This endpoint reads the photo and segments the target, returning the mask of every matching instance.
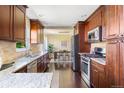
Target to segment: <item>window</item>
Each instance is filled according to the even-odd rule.
[[[67,46],[67,41],[61,41],[61,46],[62,48],[66,48]]]

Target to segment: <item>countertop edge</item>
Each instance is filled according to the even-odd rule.
[[[6,72],[7,73],[8,72],[8,73],[13,73],[22,68],[25,66],[33,62],[35,60],[48,53],[49,52],[39,53],[39,55],[35,57],[31,58],[30,57],[29,58],[27,57],[28,61],[27,61],[27,64],[25,60],[25,64],[16,69],[14,66],[19,64],[18,63],[21,63],[17,61],[26,57],[25,56],[24,57],[22,57],[15,60],[15,62],[12,67],[9,67],[9,68],[0,71],[0,74]],[[26,60],[26,59],[25,59]],[[23,63],[22,63],[23,64]],[[20,64],[19,65],[20,65]]]
[[[99,64],[103,65],[107,65],[106,64],[105,60],[104,62],[99,62],[101,61],[97,60],[97,58],[91,58],[91,60],[93,60]]]

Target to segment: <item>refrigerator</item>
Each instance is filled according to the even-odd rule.
[[[78,72],[80,71],[80,57],[78,53],[79,53],[79,35],[73,35],[71,39],[71,45],[72,51],[71,50],[72,61],[72,70]]]

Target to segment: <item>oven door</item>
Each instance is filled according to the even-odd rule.
[[[88,85],[90,86],[90,62],[86,62],[82,60],[81,61],[81,75],[84,80],[87,84]]]
[[[90,68],[89,70],[89,64],[85,62],[81,62],[81,71],[84,76],[85,74],[85,78],[86,76],[89,80],[89,72]]]

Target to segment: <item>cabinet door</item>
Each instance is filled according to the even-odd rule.
[[[31,20],[31,43],[37,43],[35,44],[39,43],[43,43],[42,42],[43,39],[41,39],[42,35],[42,31],[41,33],[42,30],[40,22],[36,20]]]
[[[106,34],[107,27],[106,26],[106,22],[107,18],[106,20],[107,14],[106,8],[107,7],[103,6],[102,11],[102,20],[101,18],[102,22],[102,40],[105,41],[107,37]]]
[[[0,14],[1,12],[0,17],[0,39],[5,40],[12,40],[13,39],[12,36],[12,16],[13,16],[12,14],[13,10],[12,12],[12,6],[6,5],[0,5]]]
[[[86,42],[88,42],[88,36],[89,26],[89,22],[88,22],[86,23],[85,24],[85,33],[84,37],[85,35],[84,40]]]
[[[120,87],[124,87],[124,40],[122,40],[122,42],[120,44]]]
[[[31,43],[37,43],[37,37],[38,39],[37,34],[37,22],[33,21],[31,21]]]
[[[104,68],[100,68],[98,69],[99,71],[99,88],[106,88],[107,87],[106,84],[106,73]]]
[[[91,67],[92,65],[91,70],[91,83],[93,87],[98,88],[99,86],[98,87],[99,83],[98,80],[99,82],[99,75],[98,70],[92,63]]]
[[[27,65],[27,72],[30,73],[37,73],[37,60],[34,61]]]
[[[41,41],[39,42],[43,43],[44,39],[44,30],[42,29],[44,29],[41,25]]]
[[[107,67],[107,77],[108,81],[107,79],[108,85],[108,87],[118,87],[119,83],[119,42],[116,40],[112,40],[114,41],[109,41],[111,42],[107,43],[107,51],[106,55]]]
[[[120,35],[118,36],[123,37],[124,37],[124,6],[122,5],[120,5],[119,8],[120,21]]]
[[[119,21],[118,10],[118,6],[116,5],[110,5],[106,6],[107,11],[106,9],[107,13],[107,16],[106,14],[107,19],[106,19],[108,27],[107,25],[108,28],[107,29],[107,37],[108,39],[113,38],[117,38],[119,34]]]
[[[43,61],[43,57],[42,57],[38,59],[37,68],[37,72],[40,72],[38,73],[43,72],[44,68]]]
[[[24,67],[16,71],[15,73],[27,73],[27,66]]]
[[[38,30],[37,35],[38,35],[37,39],[37,43],[41,43],[41,29],[40,24],[37,24],[38,27],[37,32]]]
[[[16,6],[14,6],[14,40],[19,41],[25,41],[25,15],[24,11],[23,11],[19,8]]]

